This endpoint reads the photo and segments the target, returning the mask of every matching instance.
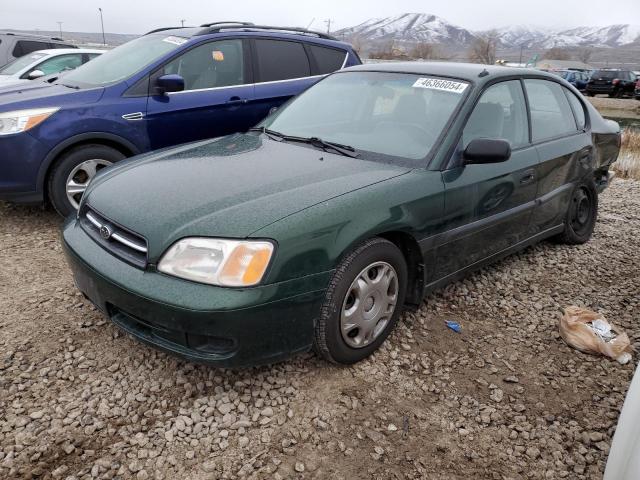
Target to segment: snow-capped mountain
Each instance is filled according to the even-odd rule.
[[[349,39],[357,37],[364,40],[379,41],[386,41],[390,40],[413,43],[422,42],[457,46],[470,44],[478,36],[487,32],[473,32],[435,15],[420,13],[407,13],[384,18],[372,18],[356,26],[339,30],[336,34],[344,38]],[[602,27],[579,27],[568,29],[552,29],[538,26],[518,25],[494,29],[502,46],[509,49],[522,46],[527,49],[536,48],[546,49],[554,47],[616,47],[640,41],[640,25],[621,24]]]
[[[435,15],[418,13],[407,13],[400,15],[384,18],[373,18],[359,25],[341,30],[336,33],[347,38],[355,36],[365,39],[374,40],[392,40],[412,42],[420,42],[450,44],[469,44],[475,37],[470,31],[449,22]]]
[[[499,39],[504,47],[516,47],[523,46],[527,48],[577,47],[581,46],[598,47],[616,47],[632,43],[640,37],[640,26],[636,25],[623,24],[603,27],[579,27],[568,29],[552,30],[544,27],[522,26],[511,26],[497,29]]]

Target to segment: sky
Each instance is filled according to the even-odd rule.
[[[116,33],[143,33],[156,27],[179,25],[184,18],[186,25],[199,25],[203,23],[225,20],[242,20],[256,23],[307,27],[310,23],[312,29],[327,30],[326,19],[332,19],[332,30],[353,26],[373,17],[384,17],[409,12],[432,13],[470,30],[485,30],[495,27],[524,24],[551,27],[595,26],[622,23],[640,24],[639,0],[615,0],[615,8],[609,8],[600,0],[460,0],[450,1],[406,0],[321,0],[238,0],[234,2],[222,2],[215,0],[181,0],[173,2],[164,0],[0,0],[0,28],[39,30],[58,30],[58,22],[62,22],[62,31],[100,32],[99,8],[103,8],[105,31]]]

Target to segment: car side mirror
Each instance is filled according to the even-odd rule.
[[[158,77],[155,84],[156,89],[156,93],[162,95],[167,93],[183,91],[185,87],[185,82],[183,77],[179,75],[175,74],[169,74]]]
[[[478,138],[472,140],[465,149],[463,155],[466,164],[485,164],[505,162],[510,158],[511,152],[511,147],[508,141],[501,139]]]
[[[42,71],[37,69],[28,73],[27,78],[30,80],[34,80],[42,77],[46,74]]]

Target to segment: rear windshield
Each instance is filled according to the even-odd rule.
[[[46,53],[34,53],[18,58],[6,65],[0,69],[0,75],[14,75],[38,60],[44,57],[46,57]]]
[[[177,49],[188,40],[182,37],[163,35],[149,35],[134,40],[107,52],[64,76],[63,84],[74,87],[85,88],[104,86],[127,79],[173,50]]]
[[[597,71],[593,73],[592,78],[594,78],[599,79],[597,78],[612,79],[617,78],[620,74],[620,72],[618,71]]]

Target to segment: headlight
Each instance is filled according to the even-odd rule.
[[[0,135],[8,135],[27,131],[44,121],[50,116],[59,110],[59,108],[55,107],[53,108],[42,108],[5,112],[0,112]]]
[[[161,259],[158,265],[158,270],[167,274],[197,282],[223,286],[243,287],[256,285],[261,281],[271,258],[274,248],[273,243],[266,241],[245,241],[194,237],[181,240],[170,247]]]

